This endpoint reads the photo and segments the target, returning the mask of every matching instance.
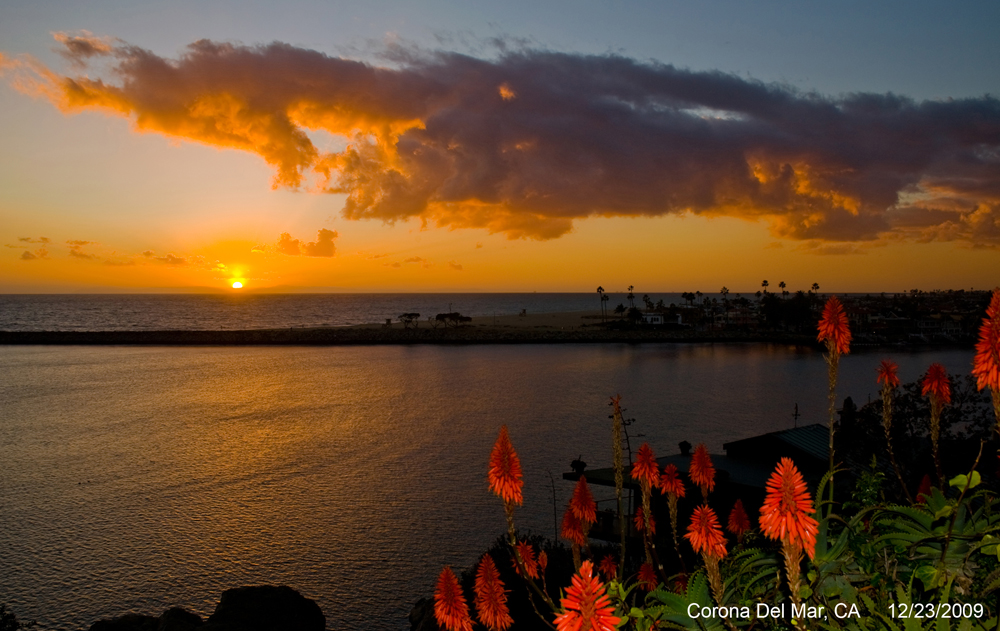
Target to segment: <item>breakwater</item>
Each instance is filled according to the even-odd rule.
[[[313,346],[435,344],[533,344],[578,343],[738,342],[762,342],[816,346],[815,337],[810,335],[727,332],[710,333],[689,331],[635,330],[608,330],[576,327],[563,329],[467,326],[455,328],[306,328],[215,331],[0,331],[0,345],[141,345],[164,346]]]

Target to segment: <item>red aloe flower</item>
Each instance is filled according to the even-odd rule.
[[[583,531],[581,522],[573,513],[572,509],[567,509],[564,513],[561,528],[561,536],[577,546],[585,546],[587,543],[587,539]]]
[[[603,584],[598,578],[592,575],[593,569],[591,561],[584,560],[577,574],[572,577],[572,584],[566,591],[566,595],[560,600],[563,611],[555,620],[557,631],[614,631],[621,619],[613,615],[614,607],[610,602]]]
[[[510,441],[506,424],[500,430],[498,437],[491,452],[488,476],[490,489],[507,504],[514,504],[521,505],[523,501],[522,490],[523,485],[522,472],[519,459]]]
[[[931,495],[931,479],[929,474],[925,474],[922,479],[917,492],[917,503],[926,504],[926,498]]]
[[[713,510],[708,505],[702,505],[695,509],[685,538],[689,541],[696,552],[719,558],[725,557],[727,552],[725,539],[717,517]]]
[[[670,463],[665,466],[660,481],[660,488],[662,493],[673,494],[680,498],[685,497],[685,488],[683,482],[678,473],[678,469],[674,464]]]
[[[763,533],[769,538],[789,542],[805,550],[810,558],[814,557],[818,523],[812,516],[813,512],[812,501],[803,478],[791,459],[783,457],[767,483],[767,493],[759,519]]]
[[[467,604],[457,578],[449,566],[445,566],[438,579],[435,594],[434,614],[439,625],[450,631],[472,631],[472,622]]]
[[[647,591],[651,591],[655,589],[659,583],[659,580],[651,563],[643,563],[638,573],[637,581],[641,587]]]
[[[609,554],[602,557],[598,567],[601,575],[605,577],[606,580],[611,580],[615,578],[617,574],[618,564],[614,557]]]
[[[922,382],[922,394],[931,396],[932,402],[936,399],[940,405],[945,405],[951,402],[951,389],[947,373],[944,367],[939,363],[933,363],[929,368]]]
[[[877,383],[880,384],[884,383],[891,388],[897,387],[900,383],[897,373],[898,369],[898,365],[894,362],[890,360],[882,360],[877,369]]]
[[[987,316],[982,322],[975,354],[972,373],[977,379],[977,388],[981,390],[988,387],[995,392],[1000,392],[1000,288],[996,288],[993,292],[987,312]]]
[[[517,550],[529,578],[535,579],[539,578],[538,565],[533,546],[526,540],[517,542],[516,546]],[[520,574],[520,568],[517,567],[515,559],[515,568]]]
[[[818,325],[818,342],[828,341],[831,349],[842,355],[848,354],[852,337],[849,327],[848,319],[841,303],[836,296],[831,296],[825,305],[822,317]]]
[[[474,603],[477,612],[477,616],[482,623],[493,631],[503,631],[510,627],[513,623],[507,604],[507,595],[498,570],[491,556],[486,553],[480,563],[476,575],[474,587],[475,595]]]
[[[645,517],[642,506],[638,506],[634,516],[634,523],[637,532],[643,532],[645,527]],[[649,535],[655,535],[656,529],[655,521],[651,513],[649,517],[650,531]]]
[[[682,573],[676,576],[675,580],[673,585],[675,593],[682,594],[687,591],[688,581],[688,574]]]
[[[586,477],[581,475],[575,488],[569,506],[575,517],[583,523],[591,524],[596,521],[596,504],[587,484]]]
[[[707,450],[704,444],[699,444],[695,449],[689,467],[689,476],[691,481],[702,489],[703,493],[713,491],[715,484],[715,470]]]
[[[544,575],[548,563],[548,559],[547,554],[544,550],[540,550],[538,556],[537,560],[540,574]]]
[[[750,522],[741,500],[738,498],[728,518],[727,530],[732,533],[738,536],[742,534],[750,529]]]
[[[660,476],[657,462],[653,452],[648,443],[643,443],[638,452],[636,462],[633,466],[631,472],[632,478],[637,480],[642,484],[646,485],[648,489],[656,488],[659,484]]]

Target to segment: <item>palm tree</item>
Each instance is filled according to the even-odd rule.
[[[596,291],[599,295],[600,305],[601,303],[601,308],[602,322],[605,321],[605,304],[604,290],[602,286],[599,286]]]
[[[812,291],[818,293],[820,287],[818,283],[813,283],[812,286]]]
[[[762,283],[763,291],[765,295],[767,292],[767,287],[769,286],[769,282],[767,280],[763,280]]]
[[[634,294],[633,292],[634,288],[633,284],[628,287],[628,292],[627,298],[631,307],[634,308]]]
[[[786,283],[783,281],[779,281],[779,286],[782,291],[782,293],[783,297],[787,297],[788,293],[786,290]]]
[[[724,305],[724,314],[726,325],[728,325],[728,301],[727,297],[729,293],[728,287],[723,286],[720,292],[723,297]]]

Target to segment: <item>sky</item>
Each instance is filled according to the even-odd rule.
[[[43,0],[0,4],[0,293],[195,291],[277,291],[588,291],[634,286],[641,292],[756,291],[765,279],[795,291],[819,283],[824,293],[987,288],[1000,284],[1000,55],[999,3],[861,2],[364,2],[60,2]]]

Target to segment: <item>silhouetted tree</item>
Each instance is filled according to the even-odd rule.
[[[418,329],[420,313],[411,312],[409,313],[404,313],[399,315],[398,319],[403,325],[405,329],[409,329],[411,325]]]

